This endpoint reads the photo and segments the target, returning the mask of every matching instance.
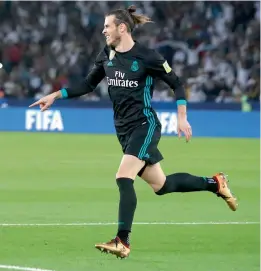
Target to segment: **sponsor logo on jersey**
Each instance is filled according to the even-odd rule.
[[[128,80],[130,79],[125,79],[125,73],[123,73],[119,71],[115,71],[114,75],[115,77],[116,78],[111,78],[107,77],[107,80],[108,86],[112,86],[125,87],[131,88],[138,87],[138,81]]]
[[[166,60],[163,64],[163,68],[165,69],[166,73],[170,73],[171,71],[172,70],[167,61]]]
[[[139,70],[139,66],[137,61],[133,61],[131,68],[131,71],[135,72]]]

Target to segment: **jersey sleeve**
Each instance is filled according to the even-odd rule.
[[[175,95],[176,100],[186,100],[186,97],[184,88],[178,76],[177,76],[169,65],[167,61],[158,53],[154,50],[150,50],[150,52],[146,58],[146,62],[147,72],[153,77],[159,78],[169,85],[173,90]]]
[[[105,71],[103,65],[104,60],[106,55],[103,49],[98,55],[92,68],[85,79],[77,86],[70,88],[63,89],[61,90],[63,98],[69,98],[78,97],[84,95],[93,91],[104,77],[105,77]]]

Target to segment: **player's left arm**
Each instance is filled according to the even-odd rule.
[[[153,50],[151,52],[147,58],[146,56],[146,62],[147,72],[153,77],[159,78],[169,85],[174,92],[176,100],[177,105],[178,119],[178,134],[180,138],[182,132],[183,132],[188,142],[192,135],[192,129],[187,119],[187,102],[184,88],[178,76],[174,72],[167,62],[160,54]]]

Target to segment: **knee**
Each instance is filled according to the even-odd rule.
[[[164,186],[165,181],[162,185],[162,183],[154,183],[150,184],[151,187],[154,193],[159,196],[163,195],[162,193],[162,189]]]
[[[130,172],[127,172],[123,170],[118,170],[116,174],[116,179],[124,178],[128,178],[134,180],[136,176]]]
[[[168,194],[168,184],[166,180],[163,185],[155,187],[154,189],[154,193],[158,196],[161,196],[166,194],[167,192]]]
[[[116,176],[116,180],[122,178],[123,178],[127,176],[123,176],[123,174],[119,171],[117,171],[115,178]]]
[[[128,176],[124,176],[126,175],[121,172],[119,171],[117,172],[115,178],[116,176],[116,180],[121,178],[125,178]]]
[[[164,195],[164,193],[160,190],[162,189],[158,190],[154,190],[155,195],[160,196]]]

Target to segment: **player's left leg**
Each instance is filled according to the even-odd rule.
[[[207,177],[195,176],[188,173],[176,173],[166,176],[165,175],[159,163],[147,166],[140,176],[144,180],[149,184],[157,195],[163,195],[168,193],[179,192],[207,191],[213,192],[218,196],[223,198],[229,206],[231,210],[235,211],[237,208],[237,202],[235,198],[232,194],[228,186],[228,181],[226,177],[223,173],[219,173],[211,177]]]
[[[124,135],[117,135],[123,149],[124,155],[116,175],[117,182],[118,188],[119,186],[120,198],[117,237],[110,242],[96,245],[96,248],[107,251],[121,257],[126,257],[130,254],[129,237],[131,231],[132,223],[137,202],[136,196],[133,184],[135,178],[144,168],[145,164],[150,158],[152,154],[151,149],[158,143],[161,133],[160,125],[156,125],[156,123],[152,116],[144,124],[139,126],[128,134]],[[158,155],[157,159],[162,159]]]
[[[115,238],[108,242],[104,243],[96,244],[95,247],[103,252],[108,252],[117,256],[117,257],[124,258],[128,256],[130,252],[130,247],[129,236],[131,231],[134,215],[136,209],[137,201],[136,195],[134,187],[134,180],[141,169],[144,166],[145,162],[132,155],[125,154],[122,159],[118,170],[116,176],[116,181],[119,188],[120,196],[119,208],[118,219],[118,231]]]

